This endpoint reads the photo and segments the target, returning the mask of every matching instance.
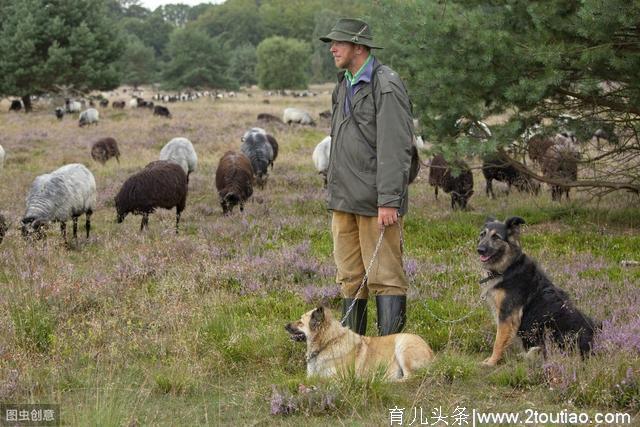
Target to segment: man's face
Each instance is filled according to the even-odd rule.
[[[332,41],[330,47],[330,51],[333,55],[335,64],[338,68],[343,69],[348,69],[351,63],[356,55],[356,45],[352,43],[348,42],[340,41]]]

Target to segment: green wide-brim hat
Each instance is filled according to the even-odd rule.
[[[382,47],[373,43],[373,36],[370,27],[366,22],[358,19],[346,18],[341,18],[334,26],[329,34],[319,39],[324,42],[339,41],[350,42],[356,44],[364,45],[374,49],[382,49]]]

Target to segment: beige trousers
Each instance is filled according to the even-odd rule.
[[[369,264],[380,236],[380,229],[377,222],[377,217],[368,217],[334,210],[332,218],[332,231],[334,247],[334,256],[337,268],[336,282],[341,285],[343,297],[348,298],[356,298],[356,292],[363,279],[365,271]],[[406,295],[408,286],[403,267],[401,236],[402,218],[397,224],[385,227],[384,237],[377,255],[373,263],[366,283],[357,295],[357,299],[367,299],[370,291],[373,295]]]

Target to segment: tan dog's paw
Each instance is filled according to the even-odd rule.
[[[492,357],[488,357],[480,364],[483,366],[488,366],[492,367],[497,365],[498,361],[493,359]]]

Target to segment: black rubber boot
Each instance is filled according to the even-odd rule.
[[[402,295],[381,295],[376,296],[377,314],[378,328],[379,336],[394,334],[402,332],[406,319],[406,296]]]
[[[367,299],[356,299],[355,305],[347,317],[342,324],[360,335],[365,335],[367,326]],[[342,316],[343,318],[353,302],[353,298],[343,298],[343,305]]]

